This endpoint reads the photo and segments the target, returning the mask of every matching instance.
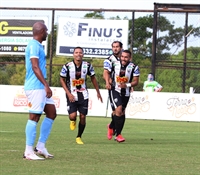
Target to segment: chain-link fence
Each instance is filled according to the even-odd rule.
[[[200,76],[199,72],[200,68],[200,5],[192,5],[170,4],[155,4],[154,9],[154,36],[152,64],[152,70],[156,73],[158,81],[164,82],[165,91],[170,92],[188,92],[190,87],[194,87],[195,91],[199,93],[200,91],[198,80]]]
[[[165,92],[187,92],[190,86],[195,88],[196,92],[200,92],[200,90],[197,83],[200,76],[199,70],[200,58],[200,42],[199,38],[200,34],[199,24],[200,6],[196,6],[195,12],[186,9],[181,6],[180,5],[179,10],[167,7],[161,9],[159,4],[155,4],[154,10],[124,10],[102,9],[64,9],[14,8],[0,8],[1,14],[5,15],[0,17],[0,22],[4,19],[22,17],[30,18],[44,17],[48,18],[48,26],[49,31],[47,55],[47,60],[48,80],[50,85],[58,87],[60,86],[59,79],[59,73],[63,65],[68,61],[73,59],[72,57],[60,56],[56,55],[57,34],[58,18],[62,16],[70,18],[82,18],[122,20],[124,19],[129,20],[128,48],[133,54],[133,61],[139,65],[141,73],[139,85],[134,90],[142,90],[143,83],[146,79],[149,72],[153,72],[158,82],[163,85]],[[15,55],[3,54],[1,51],[0,60],[0,84],[17,85],[23,85],[25,76],[24,55]],[[99,84],[100,88],[105,88],[104,81],[102,76],[103,72],[103,58],[94,57],[92,58],[84,58],[93,64]],[[3,34],[0,32],[1,42],[3,42]],[[92,88],[91,83],[88,81],[88,87]],[[0,24],[0,31],[3,30],[3,26]],[[0,49],[2,49],[2,44],[0,43]]]

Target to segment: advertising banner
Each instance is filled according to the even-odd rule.
[[[154,92],[145,93],[147,92],[134,91],[132,93],[126,109],[126,118],[138,119],[161,120],[181,121],[185,121],[200,122],[200,94],[178,93],[168,93],[162,92],[158,93]],[[0,85],[0,112],[23,112],[28,113],[28,102],[22,86]],[[108,100],[108,91],[105,89],[100,89],[101,94],[103,99],[103,104],[97,98],[96,89],[89,89],[89,97],[88,112],[88,116],[94,116],[111,117],[112,110],[110,104]],[[53,93],[52,97],[55,103],[57,114],[64,115],[68,115],[66,97],[63,88],[59,87],[51,87]]]
[[[58,20],[57,44],[56,53],[58,55],[65,55],[72,56],[74,48],[78,46],[82,47],[84,51],[84,57],[94,57],[105,58],[109,56],[112,52],[111,45],[113,41],[119,41],[123,43],[123,48],[127,50],[128,36],[128,20],[117,20],[95,19],[80,19],[63,17],[59,17]]]
[[[27,113],[29,112],[28,101],[24,91],[24,87],[22,86],[1,85],[0,86],[0,112],[23,112]],[[88,112],[88,116],[106,116],[106,109],[108,94],[107,90],[100,90],[104,102],[102,104],[99,99],[98,101],[96,90],[94,89],[89,89],[89,97]],[[65,92],[62,87],[51,87],[52,93],[53,91],[52,99],[54,100],[56,108],[57,114],[66,115],[68,115],[67,108],[67,104]]]
[[[145,119],[160,120],[167,120],[188,121],[199,121],[200,123],[200,107],[199,109],[200,101],[200,94],[178,93],[170,93],[158,92],[160,93],[152,92],[147,93],[143,92],[133,92],[131,95],[129,102],[126,109],[126,117],[129,118]]]
[[[48,27],[48,18],[41,17],[36,19],[31,17],[27,18],[23,17],[24,18],[11,18],[3,17],[5,18],[0,18],[0,54],[9,55],[24,55],[25,50],[26,46],[28,43],[33,37],[32,27],[35,22],[44,22]],[[44,47],[45,52],[47,55],[47,41],[45,41],[41,43]]]

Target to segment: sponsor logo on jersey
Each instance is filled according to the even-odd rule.
[[[117,76],[116,78],[116,82],[119,83],[127,83],[128,82],[128,78],[126,77],[121,77]]]
[[[82,78],[78,78],[80,79],[73,79],[72,82],[72,86],[78,86],[84,84],[84,79]]]

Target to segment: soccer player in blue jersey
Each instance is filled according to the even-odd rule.
[[[88,112],[88,101],[89,95],[86,84],[87,76],[89,76],[96,90],[97,94],[97,98],[101,100],[101,102],[103,102],[99,89],[97,81],[95,76],[95,72],[92,65],[88,62],[82,60],[84,55],[83,50],[81,47],[76,47],[74,50],[73,54],[74,60],[65,64],[62,68],[60,74],[60,82],[66,94],[67,102],[67,109],[69,114],[70,124],[70,128],[71,130],[75,130],[76,126],[77,110],[78,111],[80,115],[79,116],[78,133],[76,139],[76,143],[79,144],[84,144],[84,143],[81,138],[82,135],[84,131],[86,124],[86,116]]]
[[[25,60],[26,72],[24,88],[28,100],[29,114],[29,118],[27,122],[25,130],[26,138],[26,144],[25,151],[23,157],[24,159],[33,160],[44,160],[44,158],[53,158],[54,156],[48,152],[45,146],[46,142],[51,131],[54,120],[56,117],[56,110],[54,102],[52,98],[52,91],[49,86],[46,80],[46,60],[45,53],[43,47],[41,43],[46,40],[47,34],[47,28],[45,24],[41,22],[36,22],[33,26],[33,38],[28,44],[25,51]],[[36,131],[37,125],[43,112],[45,112],[45,116],[41,124],[40,130],[40,134],[39,139],[35,148],[33,148],[36,137]]]

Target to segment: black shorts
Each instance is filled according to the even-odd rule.
[[[71,113],[79,111],[79,113],[82,113],[83,115],[87,115],[88,111],[88,99],[81,99],[77,101],[73,102],[70,102],[67,98],[67,110],[70,115]]]
[[[121,105],[122,106],[122,110],[124,111],[128,103],[130,96],[121,95],[120,93],[114,90],[109,90],[108,93],[109,93],[109,97],[112,110],[114,111],[117,107]]]

